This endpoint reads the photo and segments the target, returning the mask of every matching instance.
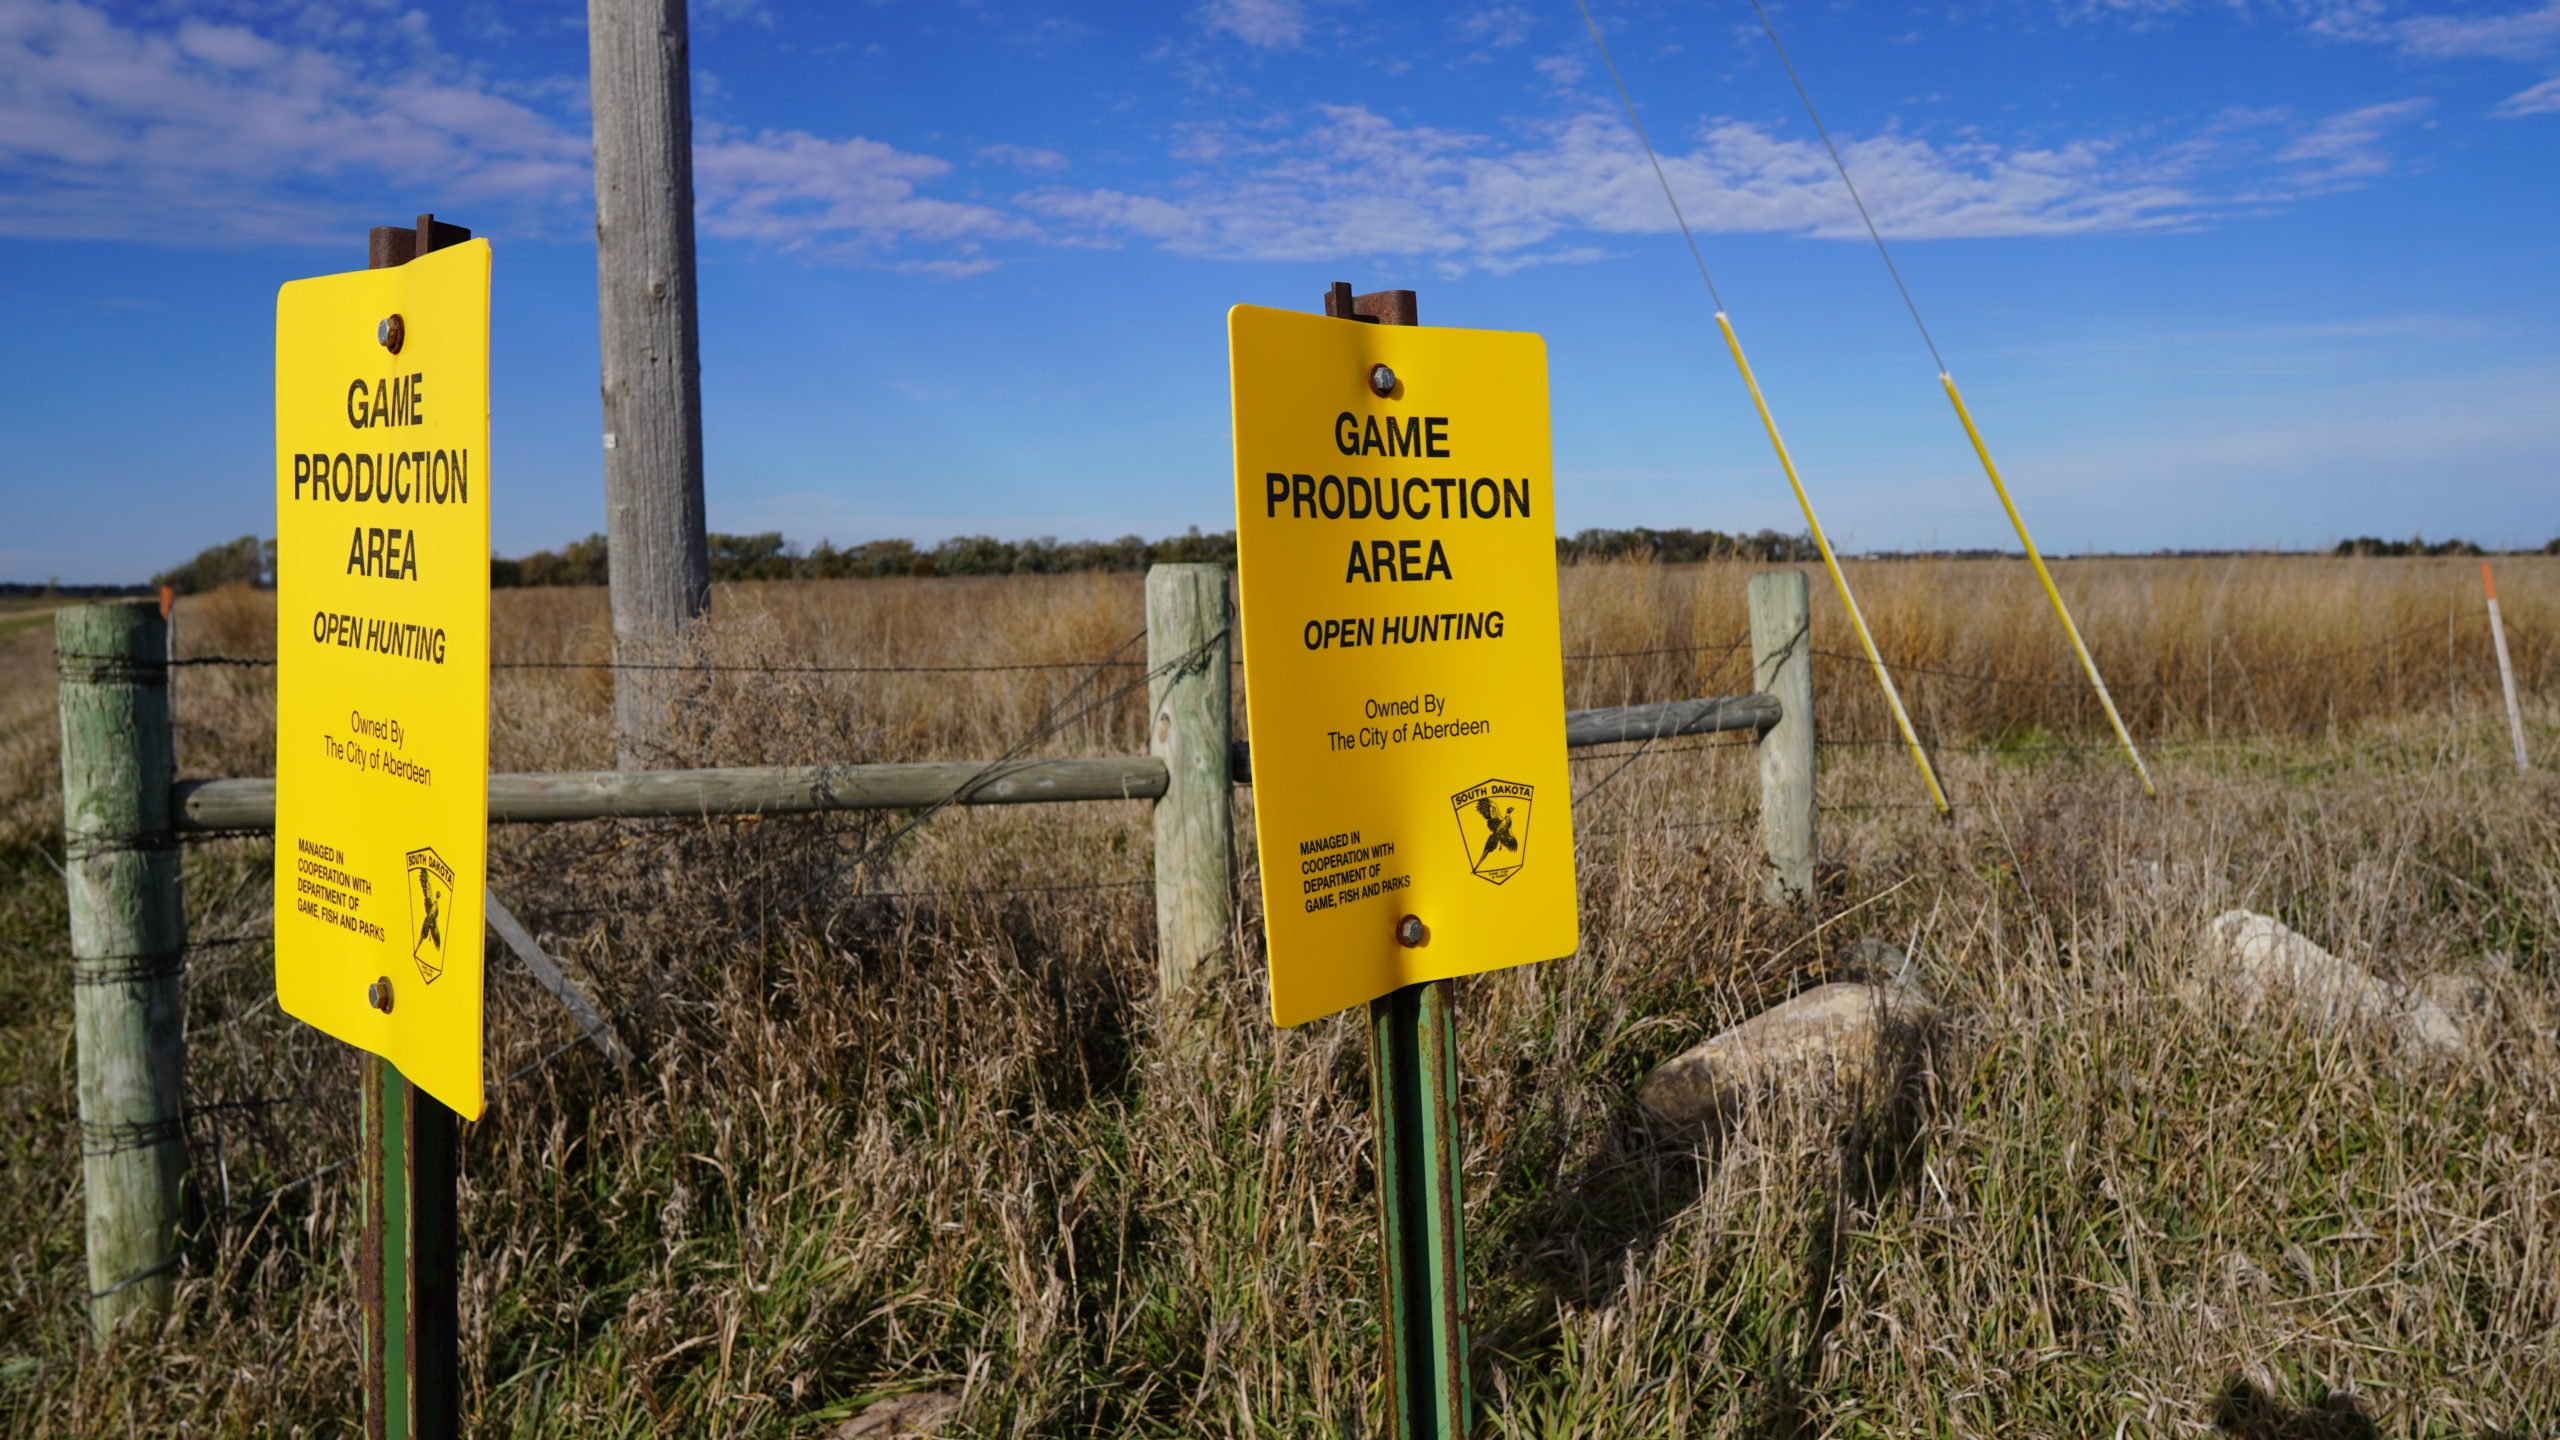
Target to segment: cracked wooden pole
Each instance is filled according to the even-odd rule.
[[[1213,563],[1153,566],[1146,581],[1151,751],[1167,768],[1167,793],[1154,805],[1154,864],[1160,994],[1169,999],[1187,991],[1198,968],[1228,950],[1234,922],[1230,677],[1231,638],[1226,568]]]
[[[687,11],[684,0],[588,0],[609,586],[616,661],[628,664],[666,658],[669,641],[710,608],[701,429]],[[684,683],[674,672],[618,668],[614,673],[617,758],[623,769],[661,763]]]
[[[150,600],[68,607],[56,612],[64,834],[90,1321],[101,1338],[129,1319],[166,1310],[173,1292],[184,1167],[183,919],[179,851],[170,820],[174,759],[164,621]]]
[[[1796,904],[1810,897],[1813,889],[1815,740],[1810,661],[1808,581],[1800,570],[1759,573],[1749,580],[1748,601],[1755,690],[1775,696],[1782,706],[1779,721],[1757,738],[1761,784],[1760,834],[1766,862],[1765,893],[1775,903]]]

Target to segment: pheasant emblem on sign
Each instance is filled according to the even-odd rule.
[[[449,926],[447,911],[452,899],[457,876],[453,868],[431,847],[424,847],[406,852],[406,870],[414,888],[411,904],[411,953],[423,980],[430,984],[444,972]]]
[[[1507,882],[1526,863],[1528,834],[1534,791],[1529,785],[1492,778],[1455,794],[1452,800],[1470,871],[1479,878],[1498,885]]]

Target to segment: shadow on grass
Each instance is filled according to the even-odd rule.
[[[1476,1349],[1517,1362],[1555,1351],[1562,1308],[1593,1309],[1610,1305],[1631,1264],[1642,1264],[1667,1224],[1699,1201],[1705,1177],[1736,1136],[1741,1114],[1732,1109],[1704,1129],[1664,1126],[1632,1100],[1578,1165],[1569,1169],[1515,1225],[1514,1270],[1539,1298],[1478,1330]],[[1829,1173],[1815,1189],[1814,1208],[1803,1227],[1808,1242],[1797,1266],[1797,1323],[1790,1324],[1781,1301],[1752,1328],[1769,1340],[1747,1434],[1774,1440],[1812,1431],[1809,1398],[1819,1382],[1822,1349],[1842,1316],[1839,1263],[1859,1217],[1910,1182],[1924,1155],[1940,1037],[1936,1027],[1900,1023],[1881,1027],[1869,1085],[1862,1094],[1837,1097],[1825,1122],[1833,1130],[1823,1156]]]
[[[1892,1023],[1880,1027],[1867,1092],[1856,1099],[1831,1151],[1835,1174],[1826,1189],[1829,1203],[1809,1217],[1799,1293],[1804,1322],[1792,1328],[1772,1327],[1774,1336],[1796,1336],[1790,1353],[1772,1354],[1749,1433],[1761,1440],[1791,1440],[1819,1429],[1809,1405],[1820,1384],[1822,1350],[1844,1314],[1841,1257],[1860,1217],[1886,1198],[1908,1187],[1925,1158],[1942,1032],[1934,1023]]]
[[[2211,1408],[2213,1423],[2220,1432],[2247,1440],[2378,1440],[2382,1432],[2354,1396],[2330,1391],[2304,1406],[2290,1406],[2246,1379],[2235,1379],[2216,1396]]]

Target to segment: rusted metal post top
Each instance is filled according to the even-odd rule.
[[[469,240],[472,232],[468,228],[437,221],[431,213],[417,216],[415,228],[391,226],[374,227],[369,231],[368,269],[390,268],[405,264],[420,255]]]
[[[1350,319],[1370,323],[1412,326],[1419,325],[1416,292],[1411,290],[1387,290],[1354,296],[1348,282],[1333,282],[1325,296],[1325,312],[1329,317]]]

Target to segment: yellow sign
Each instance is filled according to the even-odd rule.
[[[1244,675],[1274,1022],[1294,1026],[1417,982],[1568,956],[1579,945],[1573,819],[1566,753],[1545,348],[1536,334],[1374,325],[1251,306],[1229,312]],[[1421,921],[1421,944],[1408,946],[1397,932],[1406,915]]]
[[[486,868],[489,541],[488,392],[490,246],[476,239],[395,267],[290,282],[278,294],[276,352],[278,671],[277,807],[274,896],[277,990],[281,1008],[326,1032],[393,1061],[410,1081],[468,1119],[482,1114],[482,932]]]

